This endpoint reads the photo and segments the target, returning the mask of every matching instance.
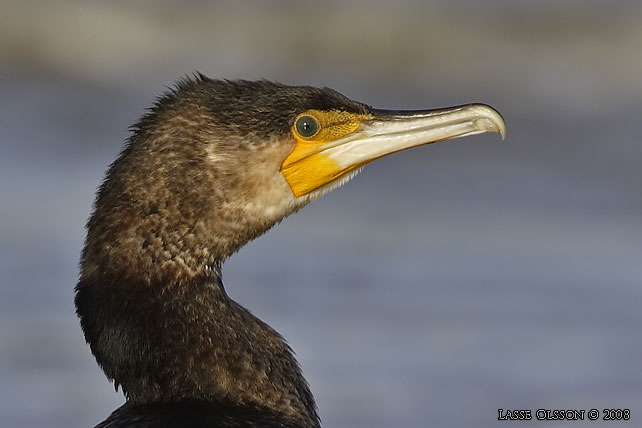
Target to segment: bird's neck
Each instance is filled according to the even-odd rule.
[[[137,283],[104,277],[83,277],[78,285],[76,303],[85,335],[99,363],[109,378],[122,387],[129,401],[137,405],[153,405],[158,403],[207,402],[247,408],[264,409],[307,427],[318,427],[318,420],[313,397],[290,348],[275,331],[227,296],[220,275],[220,265],[215,265],[208,272],[181,283],[172,282]]]

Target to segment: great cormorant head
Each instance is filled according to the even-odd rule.
[[[99,364],[134,405],[192,402],[231,406],[245,418],[247,409],[258,409],[281,420],[300,421],[289,426],[319,426],[313,398],[289,348],[275,332],[226,296],[221,277],[221,264],[229,255],[291,213],[352,177],[359,168],[376,158],[414,146],[484,132],[504,132],[504,121],[494,109],[479,104],[427,111],[381,111],[351,100],[332,90],[289,86],[263,81],[256,82],[212,80],[201,76],[183,81],[157,101],[156,105],[139,121],[119,157],[110,167],[99,191],[88,224],[75,303],[85,336]]]
[[[94,212],[88,224],[88,236],[83,258],[82,276],[112,273],[118,277],[137,276],[145,282],[168,277],[178,280],[194,276],[218,264],[248,241],[259,235],[286,216],[328,191],[346,182],[365,164],[388,154],[420,145],[486,132],[505,134],[504,121],[498,112],[487,105],[476,104],[422,111],[393,111],[379,110],[349,99],[333,90],[302,86],[294,87],[266,81],[225,81],[199,77],[183,81],[161,98],[133,129],[133,134],[120,156],[110,168],[96,200]]]

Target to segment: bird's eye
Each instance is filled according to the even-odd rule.
[[[318,133],[320,128],[320,125],[317,119],[310,115],[303,115],[298,117],[296,121],[295,126],[297,133],[304,138],[308,138],[312,137]]]

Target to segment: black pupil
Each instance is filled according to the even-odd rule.
[[[304,137],[310,137],[316,134],[318,130],[319,125],[316,119],[310,116],[301,116],[296,123],[296,127],[299,134]]]

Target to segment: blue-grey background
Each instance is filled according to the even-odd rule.
[[[288,83],[330,86],[353,98],[383,108],[425,108],[483,101],[503,111],[508,127],[507,142],[488,134],[415,149],[375,161],[350,184],[320,199],[232,257],[223,270],[229,293],[282,333],[295,350],[315,393],[325,427],[503,427],[540,425],[497,421],[497,409],[577,409],[630,408],[630,422],[582,422],[582,426],[642,426],[642,4],[637,1],[363,1],[271,2],[139,1],[3,1],[0,7],[0,423],[4,427],[89,427],[103,419],[124,400],[104,378],[83,340],[72,303],[84,223],[105,168],[117,154],[130,124],[176,79],[197,70],[214,77],[268,78]],[[552,421],[546,427],[569,426]]]

